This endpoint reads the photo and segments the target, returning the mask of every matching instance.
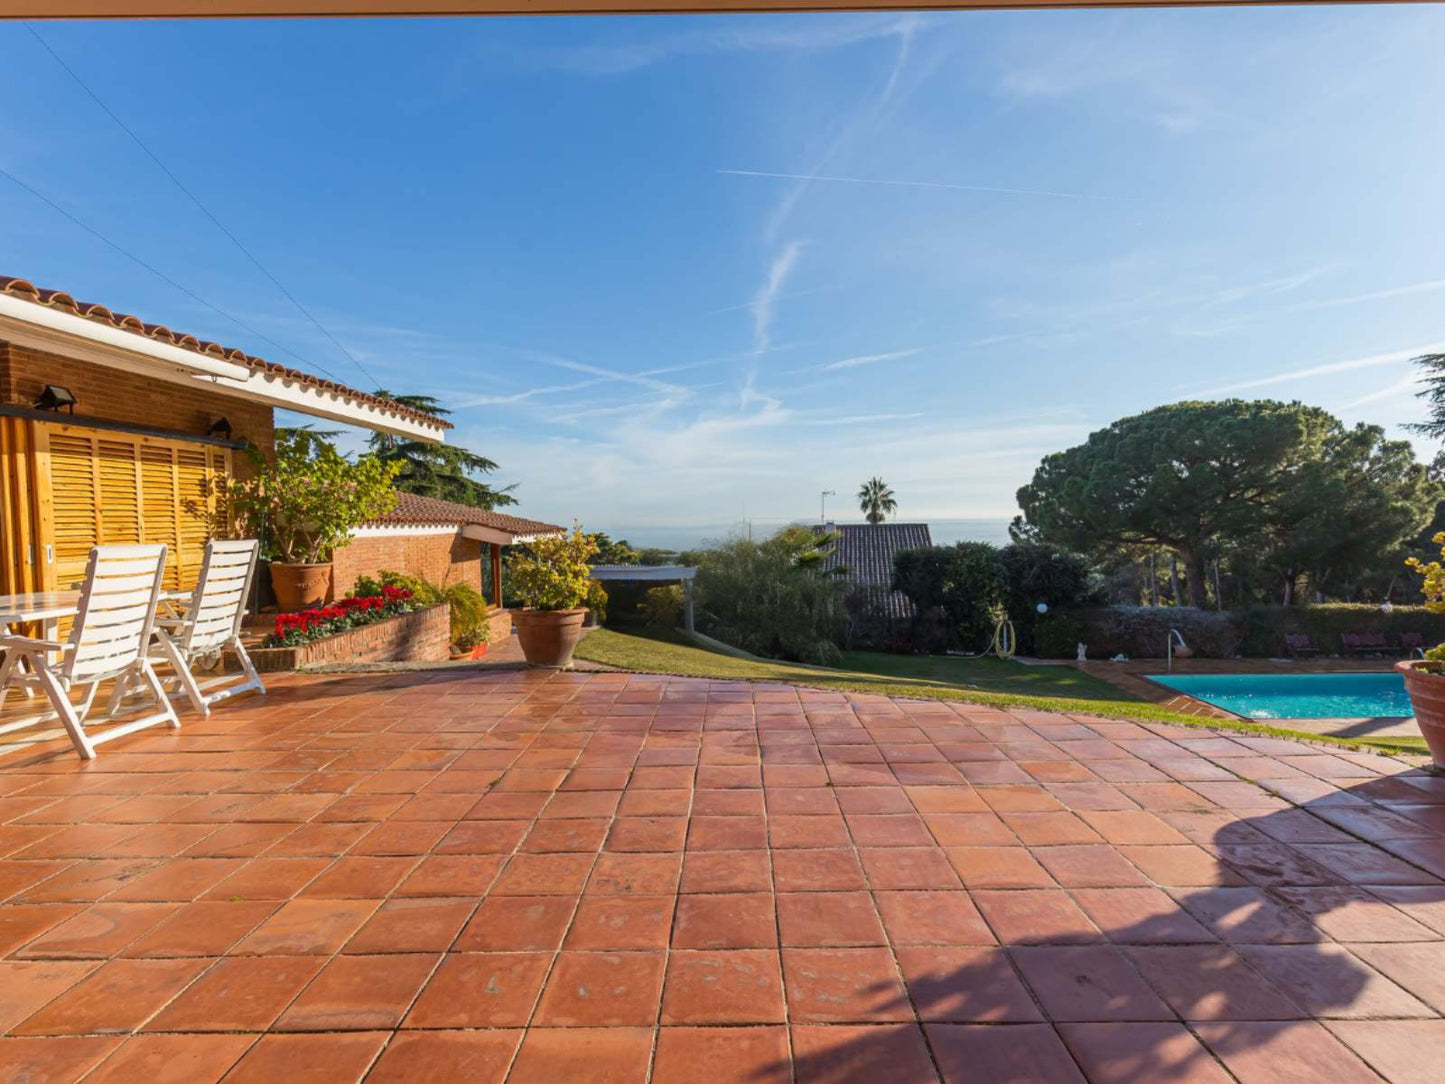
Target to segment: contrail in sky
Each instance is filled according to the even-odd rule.
[[[725,169],[718,169],[717,174],[806,181],[924,188],[971,192],[1051,198],[1114,202],[1125,201],[1129,197],[1124,197],[998,187],[976,186],[923,181],[863,178]]]

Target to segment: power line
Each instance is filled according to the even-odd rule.
[[[377,388],[382,384],[259,260],[210,210],[149,147],[85,82],[46,41],[28,21],[25,28],[56,62],[81,88],[140,148],[171,181],[294,306]]]
[[[290,355],[309,367],[318,369],[340,383],[340,378],[323,367],[305,358],[251,327],[230,313],[202,297],[104,235],[40,192],[0,166],[0,174],[25,191],[40,200],[74,224],[124,256],[205,307],[225,318],[255,337]]]

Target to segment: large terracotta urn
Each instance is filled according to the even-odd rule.
[[[1445,664],[1421,660],[1409,660],[1396,663],[1395,669],[1402,674],[1420,730],[1426,741],[1436,767],[1445,769]]]
[[[581,636],[584,619],[588,611],[584,608],[557,610],[538,610],[527,608],[510,611],[516,634],[526,660],[530,666],[566,669],[571,666],[574,649]]]
[[[332,563],[288,563],[272,562],[269,567],[272,585],[279,609],[283,612],[295,612],[317,607],[324,604],[330,586]]]

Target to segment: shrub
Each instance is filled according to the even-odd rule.
[[[585,601],[586,607],[591,613],[596,624],[600,625],[605,622],[609,603],[609,594],[600,581],[591,580]]]
[[[639,608],[644,615],[647,624],[652,627],[668,629],[676,628],[680,622],[685,607],[685,597],[682,587],[676,584],[650,588],[645,593],[643,601]]]
[[[490,622],[486,600],[477,589],[463,583],[436,585],[422,578],[390,570],[379,570],[375,577],[362,576],[357,578],[352,594],[360,595],[377,594],[389,587],[408,590],[418,607],[447,603],[449,607],[449,642],[458,647],[472,647],[490,637]]]
[[[764,541],[735,538],[699,555],[701,559],[695,585],[695,604],[701,629],[720,640],[760,656],[802,661],[836,659],[836,640],[841,634],[843,619],[842,598],[848,586],[839,572],[825,569],[834,539],[803,527],[787,527]]]
[[[263,538],[266,558],[283,563],[330,562],[334,548],[346,545],[353,527],[391,511],[397,499],[392,486],[402,464],[386,464],[371,455],[362,455],[353,462],[342,456],[332,444],[306,429],[278,430],[271,460],[252,450],[256,473],[247,479],[229,478],[220,484],[221,504],[229,509],[242,536]]]
[[[1039,624],[1039,653],[1054,657],[1074,657],[1076,642],[1085,642],[1090,660],[1107,659],[1120,652],[1134,658],[1165,657],[1170,628],[1178,629],[1192,653],[1203,657],[1226,658],[1237,654],[1240,646],[1242,626],[1236,614],[1185,607],[1121,607],[1072,611],[1047,615]]]
[[[961,542],[953,545],[901,551],[894,555],[893,589],[902,591],[916,607],[912,633],[914,650],[936,651],[954,647],[975,651],[984,648],[1002,611],[1008,589],[1005,568],[997,548],[984,542]],[[932,629],[942,629],[942,643],[933,643]]]
[[[595,537],[585,534],[579,524],[575,524],[571,532],[537,538],[529,545],[528,550],[515,553],[509,565],[512,588],[525,607],[538,610],[566,610],[580,608],[587,599],[591,582],[589,561],[598,553]]]
[[[1244,655],[1278,657],[1289,654],[1284,638],[1288,633],[1309,635],[1314,647],[1326,655],[1342,651],[1341,634],[1370,632],[1384,635],[1391,644],[1398,644],[1402,633],[1420,634],[1427,646],[1445,639],[1445,614],[1434,613],[1424,606],[1394,606],[1388,614],[1374,604],[1330,603],[1304,606],[1254,607],[1238,612],[1242,638],[1240,650]]]
[[[1003,547],[999,552],[1005,575],[1005,604],[1008,616],[1014,624],[1020,653],[1029,654],[1039,651],[1036,645],[1041,617],[1037,609],[1039,603],[1045,604],[1049,611],[1076,609],[1098,604],[1101,594],[1098,581],[1088,560],[1082,555],[1042,542],[1022,541]]]

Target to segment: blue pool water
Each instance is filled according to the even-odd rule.
[[[1153,681],[1236,714],[1251,719],[1408,717],[1414,714],[1400,673],[1377,673],[1186,675],[1149,675]]]

